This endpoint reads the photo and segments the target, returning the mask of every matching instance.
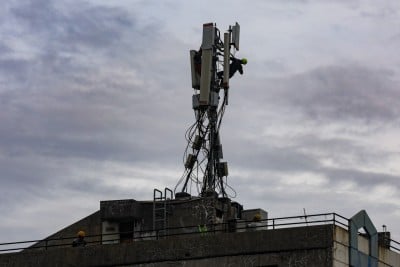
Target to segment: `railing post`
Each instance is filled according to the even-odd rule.
[[[273,225],[273,229],[275,229],[275,219],[273,217],[272,221]]]

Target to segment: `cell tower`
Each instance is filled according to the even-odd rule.
[[[228,169],[227,161],[223,161],[223,155],[219,132],[225,109],[228,104],[228,98],[229,80],[237,69],[242,74],[243,72],[241,64],[247,64],[247,59],[240,60],[235,58],[231,52],[232,46],[234,51],[239,50],[239,43],[240,27],[238,23],[228,29],[223,36],[222,41],[219,30],[214,23],[208,23],[203,25],[203,32],[201,48],[197,51],[191,49],[190,54],[192,86],[194,90],[194,94],[192,97],[192,105],[195,115],[196,120],[189,128],[186,132],[185,136],[188,142],[183,158],[185,170],[175,189],[176,196],[190,196],[194,187],[200,196],[206,196],[215,195],[223,197],[229,197],[226,191],[227,187],[234,191],[227,183]],[[221,91],[223,96],[220,102],[220,95]]]

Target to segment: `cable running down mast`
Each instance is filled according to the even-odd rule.
[[[197,189],[197,193],[201,196],[217,195],[223,197],[229,197],[225,189],[229,188],[234,191],[227,183],[228,169],[228,164],[223,159],[222,146],[219,133],[220,128],[225,109],[228,104],[229,79],[238,71],[243,74],[243,65],[247,63],[246,59],[236,59],[231,52],[231,47],[235,50],[239,50],[239,43],[240,27],[238,23],[233,26],[229,26],[229,30],[224,33],[222,41],[219,30],[214,23],[208,23],[203,25],[203,35],[201,47],[198,51],[194,50],[190,51],[192,86],[195,92],[192,98],[192,105],[195,115],[196,121],[189,128],[186,132],[185,137],[188,142],[183,158],[185,169],[184,173],[175,188],[175,192],[177,196],[189,196],[193,187]],[[221,91],[223,96],[222,101],[220,101],[220,95]]]

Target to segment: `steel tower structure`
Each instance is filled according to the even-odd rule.
[[[239,50],[239,41],[240,27],[238,23],[228,29],[224,34],[222,39],[219,30],[214,23],[208,23],[203,25],[203,34],[201,47],[198,51],[194,50],[190,50],[192,86],[195,92],[192,98],[192,106],[195,113],[196,122],[190,126],[186,133],[186,138],[188,142],[183,159],[185,167],[185,171],[175,188],[176,195],[190,195],[193,185],[201,196],[206,196],[211,194],[220,196],[227,197],[226,188],[230,186],[227,184],[228,168],[227,162],[223,160],[222,146],[219,133],[220,128],[226,105],[228,105],[229,73],[230,61],[233,57],[231,53],[231,49]]]

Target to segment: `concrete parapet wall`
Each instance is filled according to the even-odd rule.
[[[400,267],[400,254],[396,253],[395,252],[382,247],[379,247],[379,258],[380,262],[379,263],[379,267],[393,266]]]
[[[344,229],[335,225],[334,232],[334,248],[333,253],[334,267],[349,267],[349,233]],[[400,267],[400,254],[390,250],[382,246],[378,246],[378,257],[379,255],[378,263],[378,267],[386,267],[391,266]],[[366,237],[360,236],[358,238],[358,246],[360,251],[368,255],[369,249],[368,240]]]
[[[231,233],[215,235],[210,234],[202,236],[174,239],[173,238],[155,241],[143,241],[126,244],[100,245],[81,248],[64,248],[41,251],[36,250],[0,255],[0,267],[16,267],[27,266],[31,267],[96,266],[164,266],[170,263],[175,266],[182,266],[186,264],[193,266],[202,266],[206,265],[215,266],[264,266],[273,265],[284,266],[311,267],[332,266],[333,257],[332,253],[333,239],[333,225],[314,226],[239,233]]]

